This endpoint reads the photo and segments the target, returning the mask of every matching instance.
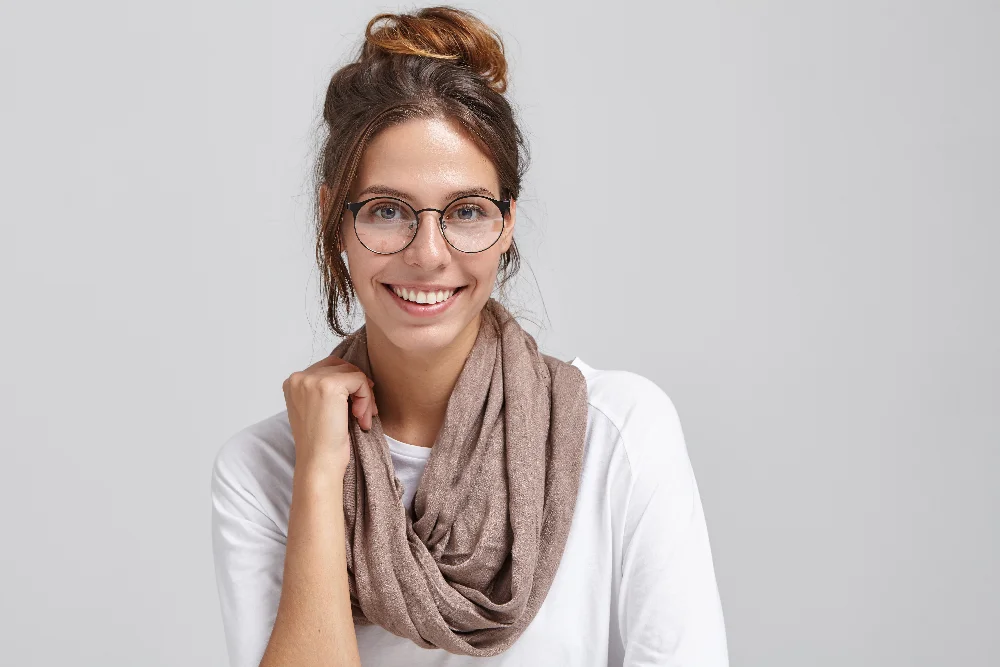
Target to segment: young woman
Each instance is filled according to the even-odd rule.
[[[515,665],[724,667],[728,662],[723,618],[700,497],[674,406],[658,385],[636,373],[593,369],[578,357],[567,363],[545,354],[491,293],[518,269],[513,233],[526,152],[505,91],[506,67],[500,36],[466,12],[440,6],[408,15],[378,15],[369,24],[361,54],[331,78],[323,111],[329,133],[317,169],[318,252],[328,299],[328,323],[343,339],[330,356],[288,377],[283,386],[287,409],[242,430],[224,444],[215,461],[212,480],[214,554],[231,665],[357,666]],[[357,297],[365,323],[355,332],[344,331],[340,316]]]

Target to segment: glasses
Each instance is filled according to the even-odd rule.
[[[351,210],[354,220],[354,228],[359,241],[369,250],[378,254],[392,254],[404,250],[415,238],[419,223],[419,214],[426,211],[433,211],[439,214],[438,222],[442,235],[449,245],[464,253],[475,253],[484,251],[496,243],[502,235],[509,212],[510,200],[497,200],[483,196],[471,196],[461,197],[448,204],[443,210],[434,208],[415,209],[408,203],[395,197],[379,196],[352,203],[345,203],[345,209]]]

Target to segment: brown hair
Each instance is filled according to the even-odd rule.
[[[327,302],[327,323],[340,337],[348,334],[340,317],[340,307],[349,315],[355,290],[339,249],[344,206],[362,154],[371,138],[383,128],[417,117],[449,117],[459,121],[491,159],[497,171],[501,187],[500,198],[517,198],[529,159],[526,142],[518,126],[512,107],[503,94],[507,87],[507,67],[502,40],[495,31],[467,11],[445,6],[425,8],[411,14],[380,14],[371,19],[365,31],[365,40],[355,60],[335,72],[328,85],[323,110],[326,135],[315,168],[318,219],[316,255],[321,273],[321,287]],[[520,258],[514,241],[501,257],[498,268],[500,289],[519,270]],[[330,190],[326,211],[318,197],[319,187],[325,184]]]

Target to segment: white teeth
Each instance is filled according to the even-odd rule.
[[[433,304],[447,300],[454,294],[454,290],[440,290],[436,292],[429,292],[410,290],[393,286],[392,288],[396,295],[405,300],[422,304]]]

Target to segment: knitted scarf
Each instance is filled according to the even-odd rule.
[[[578,367],[539,352],[535,341],[500,303],[491,297],[483,309],[479,332],[447,404],[446,415],[415,493],[412,516],[402,505],[403,487],[396,475],[378,416],[367,433],[349,412],[351,451],[344,479],[347,563],[353,619],[359,625],[376,624],[425,648],[438,648],[457,654],[485,657],[497,655],[511,646],[535,616],[552,583],[566,543],[579,488],[588,410],[586,380]],[[364,325],[340,342],[332,352],[371,376]]]

